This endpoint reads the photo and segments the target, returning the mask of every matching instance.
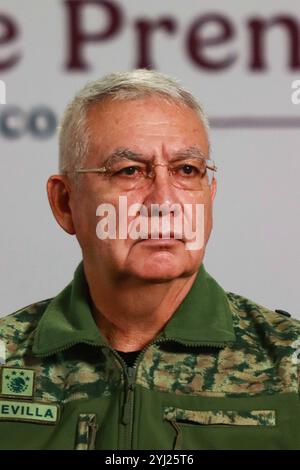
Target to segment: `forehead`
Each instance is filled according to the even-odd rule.
[[[95,156],[106,155],[116,148],[129,148],[137,152],[145,154],[159,154],[162,150],[173,153],[186,147],[198,147],[204,154],[208,154],[208,140],[204,126],[195,111],[183,104],[170,101],[160,97],[147,97],[147,98],[124,101],[116,100],[106,100],[89,108],[87,115],[87,123],[89,132],[90,146],[89,159]]]

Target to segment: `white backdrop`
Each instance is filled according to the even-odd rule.
[[[35,106],[43,105],[59,117],[68,101],[85,82],[112,71],[131,69],[137,65],[138,39],[135,23],[142,18],[152,20],[164,17],[171,18],[176,27],[176,32],[156,31],[151,42],[152,58],[157,69],[178,78],[198,96],[212,120],[212,157],[218,165],[218,187],[214,215],[214,230],[207,249],[204,266],[225,289],[248,297],[272,309],[281,308],[300,318],[299,293],[300,231],[299,212],[300,190],[300,162],[299,151],[300,107],[291,103],[291,82],[300,78],[300,67],[292,69],[288,66],[289,38],[284,28],[274,27],[267,35],[266,46],[267,70],[255,71],[249,69],[251,38],[247,22],[254,17],[269,19],[283,13],[296,21],[300,32],[300,8],[297,1],[273,2],[275,0],[245,1],[155,0],[108,1],[122,12],[121,27],[109,40],[86,44],[81,51],[90,68],[86,70],[67,70],[69,31],[69,6],[63,0],[1,0],[0,12],[18,25],[19,37],[6,44],[0,44],[0,63],[17,53],[21,57],[12,68],[0,70],[0,78],[6,83],[7,105],[0,105],[0,117],[11,106],[17,106],[29,114]],[[2,125],[0,132],[0,205],[1,221],[0,244],[0,313],[4,315],[32,302],[54,296],[70,281],[81,254],[75,238],[67,235],[56,225],[49,208],[45,188],[48,176],[57,171],[57,135],[39,140],[29,132],[18,138],[8,138]],[[192,23],[207,13],[218,13],[227,19],[235,30],[235,36],[225,44],[208,48],[205,53],[216,61],[229,54],[236,54],[235,62],[223,71],[207,71],[192,61],[186,46]],[[103,5],[85,7],[82,20],[87,31],[103,30],[109,22],[108,12]],[[218,34],[214,28],[207,28],[206,35]],[[228,118],[237,118],[240,127],[229,122]],[[279,126],[274,126],[269,118],[279,118]],[[241,120],[241,118],[253,118],[252,125]],[[0,20],[0,39],[5,28]],[[288,124],[284,118],[292,118]]]

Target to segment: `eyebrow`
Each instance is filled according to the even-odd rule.
[[[107,166],[115,161],[124,160],[122,159],[141,161],[145,161],[143,155],[130,150],[131,149],[125,148],[119,148],[115,150],[110,154],[108,156],[103,163],[104,166]]]
[[[174,153],[176,159],[191,158],[203,158],[207,159],[210,157],[206,155],[205,154],[199,147],[193,146],[188,148],[182,149]]]
[[[103,166],[108,166],[113,163],[122,160],[131,160],[136,161],[147,162],[148,159],[143,154],[139,153],[133,151],[128,148],[118,148],[108,155],[108,156],[103,163]],[[196,146],[185,148],[177,151],[173,154],[174,156],[171,161],[179,160],[189,158],[208,159],[209,157]]]

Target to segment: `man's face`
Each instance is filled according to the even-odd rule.
[[[76,235],[82,249],[84,262],[94,272],[115,278],[140,279],[156,282],[163,282],[183,276],[189,276],[197,270],[203,259],[205,247],[212,229],[212,204],[215,188],[215,183],[210,187],[205,184],[201,190],[182,189],[171,184],[170,176],[165,166],[155,166],[155,177],[142,188],[125,189],[115,184],[114,177],[92,173],[78,173],[79,184],[78,190],[72,189],[70,203]],[[197,149],[201,154],[208,156],[208,142],[205,129],[194,111],[183,105],[172,103],[158,97],[126,101],[116,101],[108,100],[100,104],[94,105],[89,109],[87,117],[90,139],[89,153],[83,164],[83,168],[98,168],[103,166],[108,157],[121,151],[137,154],[143,161],[158,164],[167,164],[177,155],[189,149]],[[151,218],[151,204],[163,204],[170,205],[176,203],[184,210],[184,204],[204,204],[204,246],[196,250],[187,250],[187,241],[183,235],[181,239],[172,238],[174,215],[170,214],[171,226],[170,239],[151,239],[151,233],[148,239],[118,238],[119,222],[119,196],[126,197],[127,207],[137,203],[142,204],[149,210],[149,223]],[[100,219],[96,214],[97,207],[104,203],[112,204],[116,210],[117,238],[100,239],[96,234],[96,227]],[[125,213],[128,224],[137,218],[139,214],[130,217]]]

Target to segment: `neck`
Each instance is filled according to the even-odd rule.
[[[93,313],[96,324],[111,346],[115,349],[126,352],[140,350],[152,341],[163,328],[172,316],[189,291],[195,279],[197,272],[185,277],[178,278],[165,282],[155,283],[138,279],[128,282],[128,277],[121,282],[103,276],[103,278],[85,266],[85,273],[93,304]]]

